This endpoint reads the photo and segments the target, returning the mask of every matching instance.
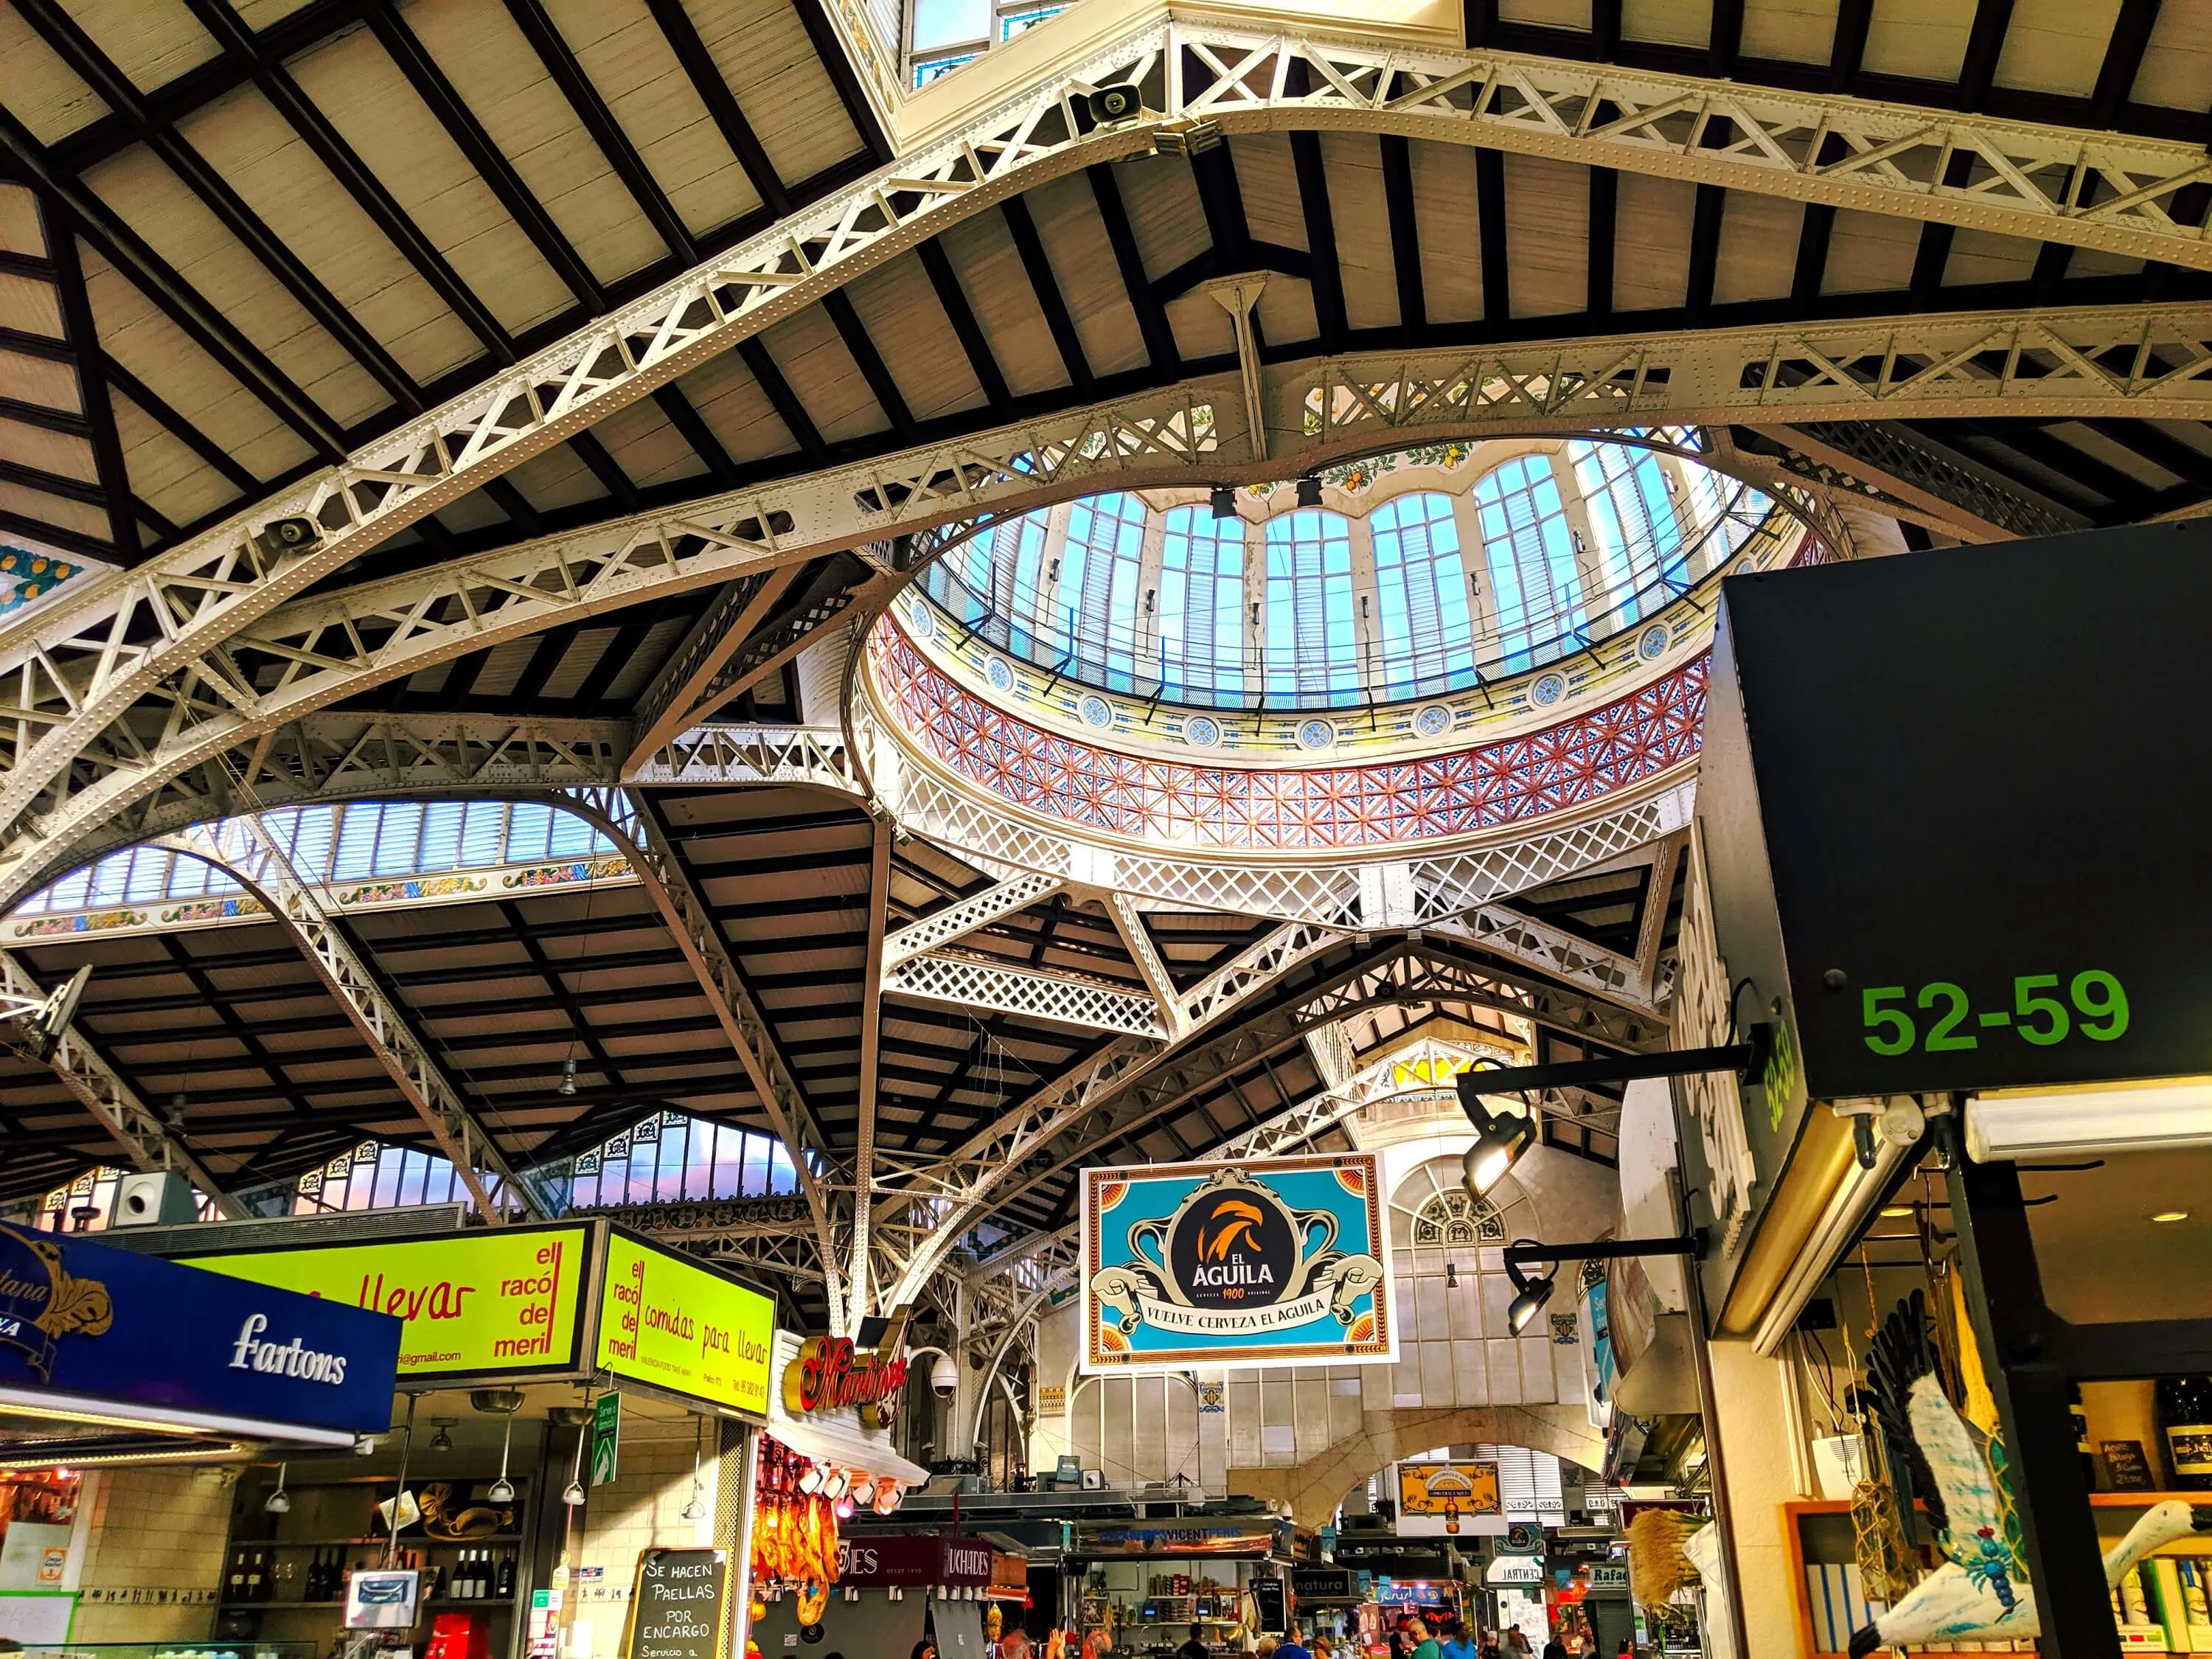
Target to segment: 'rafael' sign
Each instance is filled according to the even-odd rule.
[[[893,1423],[908,1368],[902,1353],[893,1348],[862,1352],[848,1338],[814,1337],[802,1343],[796,1358],[785,1369],[782,1397],[786,1409],[796,1416],[857,1407],[863,1427],[886,1428]]]

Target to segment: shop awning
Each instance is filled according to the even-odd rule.
[[[225,1277],[82,1239],[0,1224],[0,1457],[17,1468],[228,1455],[243,1447],[342,1447],[389,1428],[402,1322],[385,1314]]]
[[[796,1419],[775,1410],[770,1413],[768,1432],[782,1443],[811,1459],[863,1471],[879,1478],[887,1475],[908,1486],[927,1480],[927,1470],[892,1451],[887,1438],[878,1439],[861,1433],[854,1425],[834,1419],[818,1421]]]

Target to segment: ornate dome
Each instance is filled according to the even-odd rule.
[[[1729,562],[1772,510],[1765,495],[1694,461],[1695,434],[1653,434],[1668,449],[1584,439],[1441,444],[1346,465],[1312,480],[1231,490],[1112,491],[1003,521],[934,562],[918,585],[940,617],[959,631],[1067,683],[1180,707],[1267,711],[1360,708],[1475,690],[1577,653],[1646,621]],[[1011,666],[1000,665],[993,684],[1011,689]]]

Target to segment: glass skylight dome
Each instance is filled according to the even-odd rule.
[[[1573,440],[1431,447],[1332,470],[1323,506],[1291,506],[1293,484],[1236,490],[1227,514],[1206,490],[1109,492],[1003,522],[934,562],[920,588],[952,623],[1010,654],[1084,685],[1172,703],[1232,709],[1361,706],[1469,690],[1569,656],[1646,619],[1725,563],[1767,517],[1771,503],[1756,489],[1680,456],[1627,444]]]

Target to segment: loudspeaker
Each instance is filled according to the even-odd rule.
[[[197,1218],[198,1204],[187,1178],[173,1172],[128,1174],[121,1178],[109,1224],[114,1228],[189,1224]]]
[[[321,538],[320,526],[313,519],[304,516],[290,516],[272,520],[252,537],[254,545],[272,559],[286,557],[304,551],[318,544]]]
[[[1103,125],[1134,119],[1142,111],[1142,95],[1136,87],[1126,84],[1113,84],[1099,88],[1087,95],[1086,103],[1093,121]]]

